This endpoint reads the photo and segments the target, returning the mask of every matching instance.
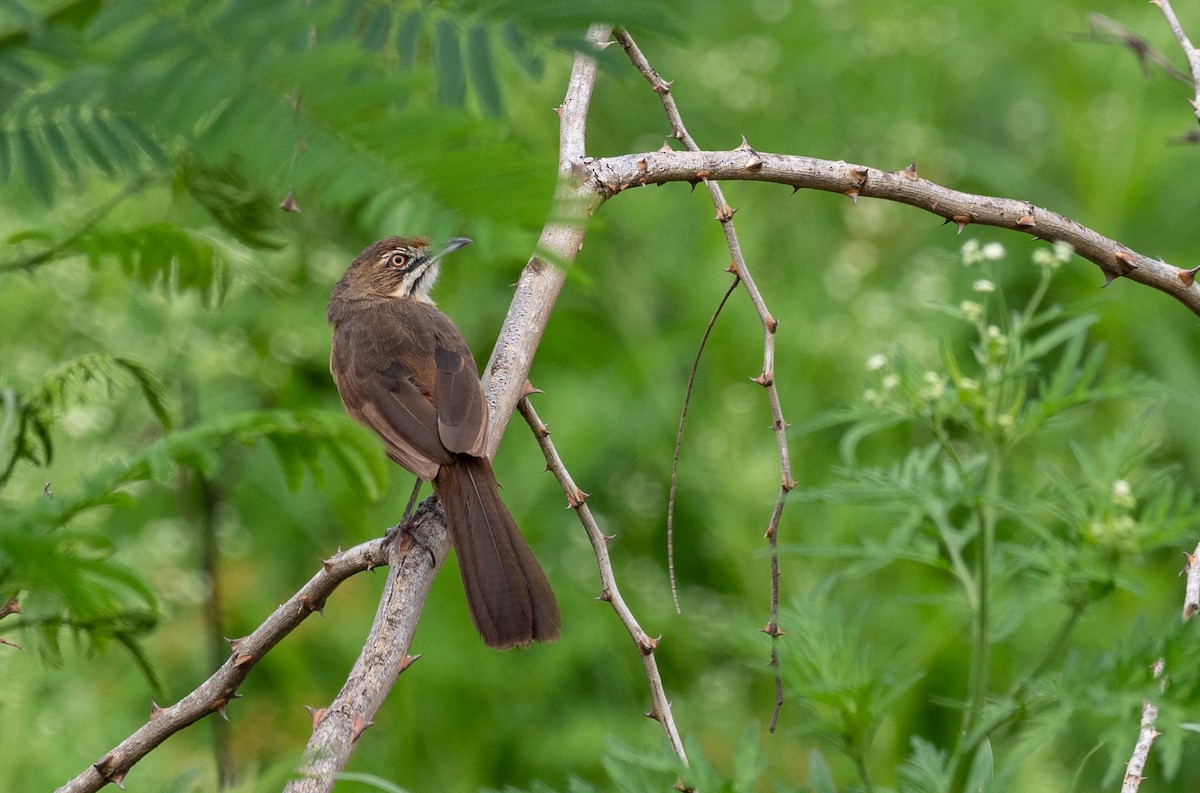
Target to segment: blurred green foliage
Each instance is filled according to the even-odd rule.
[[[389,233],[466,234],[477,242],[449,265],[436,294],[484,362],[515,279],[550,208],[557,158],[557,103],[589,22],[623,23],[672,87],[691,133],[706,148],[754,147],[899,169],[915,160],[922,175],[959,189],[1026,199],[1064,213],[1146,254],[1190,266],[1197,149],[1167,143],[1188,128],[1187,91],[1163,76],[1144,76],[1129,51],[1083,41],[1091,10],[1113,13],[1178,62],[1175,44],[1154,7],[1097,8],[1082,2],[951,5],[923,0],[492,2],[17,0],[0,6],[0,600],[19,592],[23,613],[0,620],[0,634],[27,650],[0,645],[0,770],[7,790],[47,790],[75,775],[147,718],[150,698],[172,703],[207,676],[226,636],[244,635],[302,583],[330,551],[377,535],[397,519],[412,483],[342,411],[328,374],[327,292],[358,249]],[[728,254],[706,195],[676,185],[624,193],[597,213],[533,367],[539,411],[606,531],[624,594],[651,635],[694,767],[679,769],[651,719],[639,657],[598,593],[594,559],[530,437],[514,422],[496,460],[506,499],[546,568],[565,612],[563,640],[525,652],[489,652],[471,629],[453,570],[436,582],[415,645],[425,658],[406,673],[358,748],[341,790],[662,790],[679,780],[703,790],[1053,790],[1114,788],[1133,745],[1142,698],[1160,702],[1159,737],[1147,772],[1158,791],[1195,789],[1196,633],[1180,621],[1182,552],[1195,546],[1191,482],[1200,463],[1190,401],[1199,388],[1191,315],[1162,295],[1120,280],[1103,290],[1095,267],[1013,234],[948,226],[907,207],[761,185],[726,185],[748,261],[779,324],[776,371],[799,486],[782,520],[784,704],[778,733],[765,732],[774,697],[765,635],[769,570],[762,538],[780,476],[759,374],[762,329],[740,292],[721,315],[700,365],[681,457],[675,545],[683,614],[672,611],[663,533],[672,444],[692,355],[727,282]],[[225,732],[241,790],[278,789],[310,731],[305,706],[333,698],[367,632],[383,577],[359,576],[255,669],[224,724],[193,726],[136,766],[127,783],[183,791],[217,788],[212,729]],[[653,93],[613,46],[604,51],[587,137],[592,156],[660,148],[668,126]],[[1168,683],[1161,694],[1147,667],[1165,657]],[[299,213],[276,209],[291,194]]]

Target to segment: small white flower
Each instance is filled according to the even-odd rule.
[[[973,283],[973,290],[980,293],[990,293],[996,291],[996,285],[992,281],[985,279],[979,279]]]
[[[963,244],[960,251],[964,266],[971,266],[979,263],[983,260],[980,243],[975,239],[970,239]]]
[[[1112,501],[1114,505],[1132,509],[1136,504],[1136,499],[1133,497],[1131,485],[1127,480],[1121,479],[1113,481],[1112,490]]]
[[[958,381],[957,385],[960,390],[970,392],[978,391],[979,387],[979,383],[975,380],[970,378],[963,378]]]
[[[959,308],[965,318],[972,322],[980,318],[983,314],[983,306],[975,301],[965,300],[960,303]]]
[[[1055,257],[1062,263],[1068,262],[1074,253],[1073,246],[1069,243],[1061,241],[1054,243],[1053,248]]]
[[[990,242],[982,247],[981,252],[983,258],[990,261],[996,261],[1002,259],[1005,254],[1004,246],[998,242]]]
[[[1031,260],[1036,266],[1053,270],[1057,268],[1060,264],[1053,251],[1043,248],[1038,248],[1033,251],[1031,255]]]
[[[927,386],[920,392],[923,399],[931,401],[939,398],[945,393],[945,384],[939,373],[932,371],[926,371],[923,378]]]
[[[884,376],[881,381],[882,388],[886,391],[892,391],[900,384],[900,377],[896,374],[892,373]]]
[[[867,371],[876,371],[883,368],[887,363],[887,357],[883,354],[874,354],[867,359],[866,365]]]
[[[989,325],[986,330],[986,340],[989,350],[994,353],[1002,353],[1006,350],[1008,341],[1007,336],[995,325]]]

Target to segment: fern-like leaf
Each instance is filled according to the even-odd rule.
[[[216,241],[206,236],[167,223],[154,223],[130,229],[93,229],[82,234],[63,250],[69,253],[86,256],[94,269],[99,268],[107,259],[117,259],[127,275],[148,286],[159,285],[176,291],[196,293],[205,305],[220,303],[226,297],[231,281],[231,262],[229,252]]]
[[[130,358],[97,354],[89,354],[70,360],[46,375],[40,385],[28,398],[21,400],[10,389],[4,392],[4,421],[0,425],[4,430],[0,437],[3,441],[7,457],[4,468],[0,473],[0,485],[6,483],[17,465],[23,461],[38,465],[48,464],[54,455],[51,430],[69,404],[88,401],[92,387],[97,386],[111,391],[114,387],[133,384],[137,388],[156,418],[166,431],[170,429],[172,420],[166,405],[163,387],[155,375],[142,364]]]

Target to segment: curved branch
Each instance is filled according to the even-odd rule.
[[[1183,269],[1137,252],[1065,216],[1027,201],[973,194],[954,190],[920,177],[914,165],[899,171],[886,171],[856,164],[792,155],[758,152],[747,146],[736,150],[691,152],[655,151],[585,161],[594,185],[607,198],[634,187],[675,182],[694,183],[705,179],[768,182],[843,194],[853,199],[871,197],[907,204],[939,216],[962,229],[969,224],[987,225],[1025,233],[1046,241],[1069,243],[1078,255],[1096,264],[1104,274],[1107,283],[1121,276],[1166,293],[1200,316],[1200,289],[1194,288],[1196,269]]]

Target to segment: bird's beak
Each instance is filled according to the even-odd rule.
[[[471,239],[463,237],[455,237],[449,239],[435,252],[428,256],[429,262],[435,262],[447,255],[471,243]]]

